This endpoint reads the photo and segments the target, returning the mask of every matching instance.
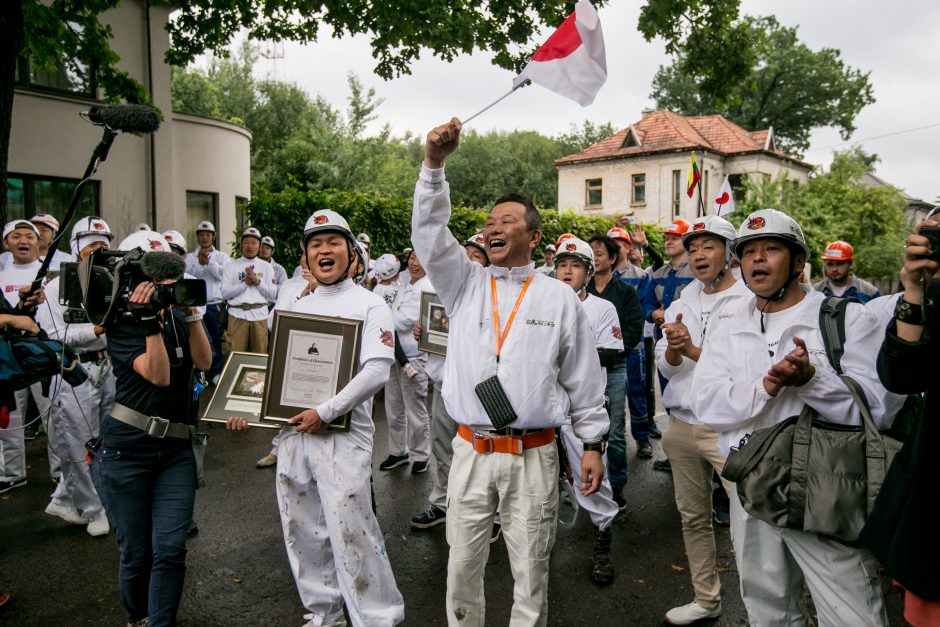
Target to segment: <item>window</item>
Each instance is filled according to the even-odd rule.
[[[682,174],[681,170],[672,170],[672,191],[671,195],[672,213],[674,218],[680,216],[681,204],[681,195],[683,190],[682,181]]]
[[[78,180],[74,179],[17,174],[11,173],[7,179],[7,221],[26,219],[40,213],[51,214],[59,220],[63,219]],[[100,181],[89,181],[84,190],[73,220],[92,215],[100,215]],[[68,233],[61,241],[59,248],[64,251],[69,252]],[[71,229],[71,225],[66,225],[66,229]]]
[[[747,177],[746,174],[733,174],[729,176],[729,183],[732,189],[733,198],[736,204],[744,201],[746,196],[745,182]]]
[[[240,233],[249,225],[245,215],[245,209],[249,201],[247,198],[236,196],[235,201],[235,212],[236,230]]]
[[[603,201],[602,192],[602,179],[588,179],[586,182],[586,207],[601,207]]]
[[[96,73],[94,67],[78,59],[60,60],[49,67],[40,66],[30,58],[22,55],[17,61],[14,79],[16,84],[39,89],[71,93],[93,98],[97,97]],[[74,31],[81,32],[82,26],[70,22],[69,25]]]
[[[640,204],[645,204],[646,200],[645,189],[645,174],[634,174],[632,177],[632,185],[631,204],[637,205]]]
[[[191,249],[196,249],[196,240],[195,228],[201,221],[210,221],[217,228],[217,242],[219,241],[218,226],[218,195],[214,193],[186,191],[187,219],[187,231],[185,236]]]

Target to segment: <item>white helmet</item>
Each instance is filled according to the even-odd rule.
[[[371,240],[368,234],[364,232],[357,235],[357,241],[361,242],[367,245],[371,245]]]
[[[593,249],[588,243],[576,237],[569,237],[562,241],[555,254],[554,261],[556,267],[560,261],[570,256],[586,263],[589,272],[589,276],[594,274],[595,270]]]
[[[210,232],[214,234],[216,233],[215,227],[211,222],[207,221],[203,221],[196,225],[195,232],[198,233],[203,231]]]
[[[301,246],[305,251],[307,241],[315,234],[323,232],[338,232],[344,235],[348,239],[351,244],[355,245],[357,241],[353,235],[348,223],[340,214],[330,209],[322,209],[313,213],[308,219],[304,227],[304,231],[301,240]]]
[[[805,253],[807,260],[810,256],[810,250],[806,243],[803,232],[797,222],[783,212],[773,209],[761,209],[750,214],[739,227],[736,238],[733,243],[734,255],[740,259],[740,251],[743,244],[754,239],[771,238],[777,238],[797,247]]]
[[[133,226],[131,230],[132,232],[139,231],[154,231],[147,223],[138,223]]]
[[[35,224],[42,224],[48,227],[57,233],[60,229],[60,223],[55,217],[50,214],[35,214],[29,221]]]
[[[714,215],[696,218],[691,227],[682,237],[683,246],[688,250],[692,239],[701,235],[712,235],[724,239],[728,248],[730,254],[730,243],[735,240],[737,235],[734,226],[724,218]]]
[[[476,248],[483,252],[486,256],[485,243],[485,239],[482,232],[474,235],[467,239],[464,243],[464,247],[471,246]]]
[[[174,230],[168,230],[163,233],[164,237],[170,245],[172,249],[174,247],[180,248],[184,254],[188,251],[186,241],[181,232]]]
[[[356,250],[356,255],[359,262],[359,267],[356,275],[352,277],[354,282],[361,285],[364,281],[368,273],[368,268],[370,260],[368,252],[363,242],[357,241],[355,246]]]
[[[273,250],[275,247],[274,239],[269,236],[264,236],[261,240],[261,245],[267,245],[271,247]]]
[[[163,234],[153,231],[148,231],[140,230],[132,233],[122,240],[118,247],[119,251],[130,251],[139,248],[145,252],[171,252],[169,245]]]
[[[81,218],[76,221],[71,232],[70,243],[72,254],[77,257],[81,249],[90,244],[99,241],[109,244],[113,239],[113,234],[107,223],[99,217],[95,216]]]
[[[248,227],[242,233],[239,241],[240,241],[247,237],[253,237],[259,240],[259,244],[262,239],[260,232],[257,228],[253,227]]]
[[[381,255],[375,262],[374,269],[375,276],[380,280],[389,280],[399,274],[400,270],[400,262],[397,257],[389,253]]]

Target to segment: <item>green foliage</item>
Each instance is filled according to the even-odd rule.
[[[837,154],[829,170],[812,177],[806,185],[798,185],[784,178],[747,180],[747,198],[736,206],[737,211],[728,218],[738,225],[750,211],[770,207],[786,212],[800,224],[812,253],[810,261],[815,275],[820,275],[822,268],[821,255],[827,243],[840,239],[851,243],[855,250],[854,272],[859,276],[878,279],[897,276],[903,262],[903,243],[909,229],[903,217],[904,199],[897,189],[886,186],[874,186],[861,180],[874,162],[874,157],[857,149]]]
[[[349,192],[330,190],[303,190],[290,187],[278,192],[261,191],[255,195],[246,207],[247,220],[265,235],[271,236],[278,244],[276,251],[276,259],[288,269],[296,266],[303,226],[314,211],[325,208],[334,209],[346,218],[355,233],[366,232],[371,236],[373,253],[377,256],[386,252],[397,254],[410,245],[412,202],[411,197],[393,197],[377,193]],[[613,226],[613,219],[579,216],[571,212],[542,211],[543,228],[542,245],[535,252],[535,258],[540,260],[542,246],[555,241],[562,233],[570,232],[586,239],[596,233],[604,233]],[[454,206],[448,228],[460,242],[483,229],[489,208],[482,210],[462,206]],[[658,228],[650,227],[645,229],[652,244],[662,248],[662,236]]]
[[[649,0],[641,9],[638,28],[648,42],[659,36],[666,41],[666,52],[680,56],[683,73],[696,77],[697,88],[709,97],[721,102],[747,77],[755,59],[755,32],[738,19],[740,0]]]
[[[748,130],[764,129],[772,126],[778,148],[800,156],[809,146],[810,132],[816,128],[830,126],[838,128],[843,139],[848,139],[855,129],[854,121],[861,109],[875,101],[868,74],[845,65],[838,50],[827,47],[815,52],[798,40],[796,28],[782,27],[773,17],[762,18],[747,18],[741,22],[751,33],[755,54],[744,79],[723,93],[713,94],[708,91],[702,74],[694,70],[688,53],[680,53],[670,66],[661,66],[654,79],[651,94],[658,106],[685,115],[703,115],[719,113]]]

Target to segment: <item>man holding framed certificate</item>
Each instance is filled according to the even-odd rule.
[[[461,123],[456,119],[428,133],[423,166],[415,189],[411,240],[449,317],[448,354],[443,371],[443,399],[458,428],[448,485],[447,539],[450,546],[446,600],[448,624],[477,627],[485,625],[484,574],[493,519],[499,512],[515,584],[511,620],[512,625],[546,625],[549,562],[557,521],[559,462],[555,442],[555,429],[569,422],[584,448],[579,478],[583,495],[598,491],[603,475],[602,440],[609,426],[593,333],[580,301],[569,287],[536,272],[530,256],[541,240],[541,216],[528,199],[511,194],[496,201],[484,230],[485,248],[491,264],[487,269],[468,260],[466,252],[447,227],[451,212],[448,185],[444,177],[444,160],[457,149]]]
[[[306,223],[302,241],[310,271],[318,283],[316,290],[290,305],[291,314],[312,314],[320,318],[338,319],[336,323],[358,322],[361,329],[357,369],[351,379],[331,398],[290,418],[289,423],[294,426],[281,436],[277,456],[276,489],[288,558],[310,625],[344,624],[343,601],[354,625],[392,626],[404,620],[404,604],[389,563],[383,536],[372,509],[370,485],[374,424],[371,417],[373,395],[386,383],[394,357],[391,314],[383,299],[354,284],[347,272],[355,257],[355,239],[345,219],[330,209],[315,211]],[[275,341],[270,359],[273,372],[286,368],[278,363],[293,356],[279,354],[279,342]],[[307,342],[303,355],[316,355],[328,350],[326,344]],[[348,431],[328,429],[329,423],[349,414]],[[244,428],[244,422],[232,420],[229,428]],[[275,387],[277,375],[267,385]],[[346,361],[341,354],[336,363]]]

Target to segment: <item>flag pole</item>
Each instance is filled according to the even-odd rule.
[[[506,98],[518,89],[527,85],[532,81],[528,80],[525,80],[512,88],[512,89],[466,119],[461,121],[461,125],[465,125],[478,116],[491,108]]]
[[[704,217],[707,215],[706,213],[703,196],[703,184],[705,175],[704,164],[704,152],[702,158],[702,163],[701,176],[698,182],[699,202],[699,210],[700,212],[699,217]]]

